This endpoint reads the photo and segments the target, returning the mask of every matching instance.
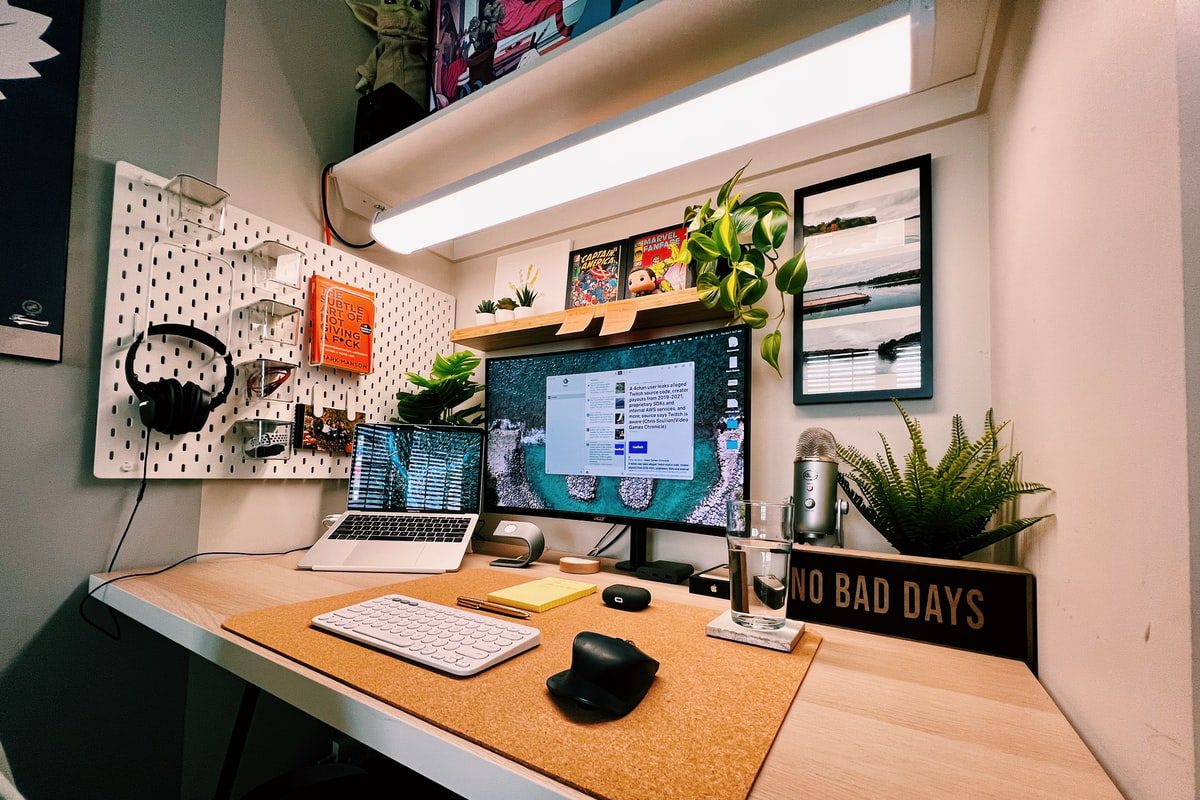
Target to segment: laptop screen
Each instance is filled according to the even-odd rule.
[[[434,426],[392,425],[363,423],[356,426],[347,504],[349,510],[478,513],[480,508],[483,437],[483,430]]]

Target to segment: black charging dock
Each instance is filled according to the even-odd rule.
[[[666,560],[647,561],[647,529],[644,525],[630,524],[630,559],[615,563],[616,569],[633,573],[643,579],[674,584],[682,583],[693,574],[694,569],[690,564]]]

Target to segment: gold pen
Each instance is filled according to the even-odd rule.
[[[528,619],[531,615],[526,611],[509,606],[469,597],[461,596],[456,600],[459,606],[476,610],[482,610],[498,614],[521,619]]]

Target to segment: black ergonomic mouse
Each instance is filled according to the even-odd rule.
[[[625,716],[638,705],[646,694],[660,666],[659,662],[638,649],[632,642],[598,633],[585,631],[578,634],[573,643],[571,668],[547,678],[547,686],[552,695],[573,700],[586,707],[606,712],[617,717]]]

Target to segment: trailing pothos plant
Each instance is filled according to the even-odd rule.
[[[722,186],[715,199],[709,198],[701,206],[688,206],[684,218],[688,232],[684,246],[668,261],[695,265],[696,283],[700,299],[709,308],[720,307],[732,313],[734,321],[743,322],[756,329],[763,329],[773,318],[774,330],[763,337],[760,349],[761,356],[778,374],[782,337],[780,326],[786,315],[786,296],[802,293],[808,273],[803,250],[779,264],[779,248],[787,239],[790,211],[786,199],[778,192],[761,192],[745,197],[733,192],[748,163]],[[780,312],[772,317],[768,310],[757,305],[770,289],[772,281],[781,298]]]
[[[473,426],[481,423],[483,416],[482,404],[477,404],[460,409],[462,405],[483,389],[483,385],[472,380],[472,375],[481,362],[480,358],[468,351],[461,351],[448,356],[436,355],[429,378],[410,372],[406,373],[408,381],[420,389],[416,392],[398,391],[397,396],[397,416],[392,420],[413,424],[438,424]]]
[[[1003,505],[1018,496],[1050,491],[1045,485],[1017,480],[1020,453],[1006,457],[998,437],[1008,422],[996,427],[990,408],[985,416],[983,436],[974,440],[968,438],[961,415],[953,416],[951,443],[935,467],[929,463],[920,423],[911,417],[898,400],[893,400],[902,416],[913,447],[900,470],[887,439],[880,433],[884,454],[870,458],[853,446],[837,445],[838,455],[852,470],[838,476],[838,482],[856,508],[901,554],[956,559],[1007,538],[1045,518],[1041,516],[1020,518],[986,530],[987,523]]]

